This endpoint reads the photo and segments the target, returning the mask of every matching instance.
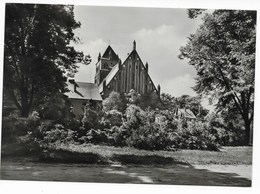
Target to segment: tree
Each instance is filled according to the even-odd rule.
[[[201,101],[201,97],[199,96],[192,96],[194,97],[187,95],[183,95],[175,99],[176,101],[176,106],[183,109],[183,108],[187,108],[191,110],[197,118],[205,119],[203,118],[208,114],[209,110],[206,109],[202,106]]]
[[[205,11],[205,9],[188,9],[188,14],[189,18],[195,19],[193,18],[195,18],[199,15],[202,14],[203,11]]]
[[[104,100],[103,103],[103,109],[105,112],[113,110],[116,110],[120,112],[124,112],[126,108],[126,101],[123,95],[122,97],[119,93],[115,92],[111,92],[109,95],[109,97]]]
[[[177,107],[176,100],[176,98],[172,96],[171,95],[171,94],[166,93],[162,93],[160,97],[160,98],[162,102],[163,109],[172,110]]]
[[[4,88],[12,99],[19,110],[22,116],[26,117],[34,106],[36,107],[45,102],[52,96],[57,93],[64,93],[66,85],[66,76],[72,76],[76,71],[77,67],[76,63],[82,61],[83,53],[76,51],[70,44],[71,40],[77,42],[78,39],[74,35],[73,30],[80,27],[80,23],[74,20],[73,6],[63,5],[31,4],[18,4],[8,3],[6,6],[5,29],[4,60]]]
[[[72,112],[71,108],[71,104],[68,98],[64,97],[64,95],[62,94],[54,94],[54,95],[49,97],[48,101],[47,101],[36,109],[40,114],[41,118],[55,120],[59,121],[61,123],[70,121],[71,119],[75,117],[75,116]]]
[[[214,12],[210,14],[206,13],[203,19],[203,23],[197,30],[195,34],[190,35],[187,45],[180,48],[181,53],[179,57],[181,59],[185,58],[189,59],[189,64],[195,67],[197,74],[195,91],[201,95],[205,95],[217,101],[216,107],[219,112],[224,111],[235,107],[236,111],[240,114],[243,119],[245,128],[245,144],[249,145],[250,135],[250,129],[252,126],[253,117],[254,93],[255,55],[256,33],[256,11],[215,10]]]

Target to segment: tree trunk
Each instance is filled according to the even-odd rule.
[[[25,90],[23,91],[21,91],[21,112],[20,110],[21,114],[21,117],[28,117],[30,110],[30,106],[28,102],[27,91]]]
[[[28,117],[30,111],[30,107],[26,104],[24,104],[26,105],[22,104],[22,108],[20,112],[21,113],[21,117]]]
[[[250,134],[251,126],[251,122],[249,118],[244,118],[245,126],[245,136],[244,145],[248,146],[249,144],[250,146],[250,138],[251,140]]]

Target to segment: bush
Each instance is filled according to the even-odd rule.
[[[101,122],[102,128],[112,128],[114,126],[118,126],[118,127],[122,125],[123,123],[123,117],[122,113],[116,110],[111,110],[106,112],[105,112],[103,117],[102,118]]]
[[[44,135],[42,143],[47,144],[56,143],[54,142],[67,143],[71,143],[75,142],[76,136],[76,132],[69,129],[65,129],[63,125],[59,124],[55,124],[53,129],[46,131],[44,131]]]
[[[219,146],[218,141],[217,143],[215,135],[210,133],[205,124],[205,123],[198,121],[193,121],[185,122],[181,120],[180,119],[180,124],[175,134],[174,144],[175,148],[186,149],[191,149],[208,150],[212,150],[217,151]],[[182,126],[187,126],[188,127],[184,127]],[[185,123],[184,125],[182,124]]]
[[[103,111],[105,112],[113,110],[116,110],[120,112],[124,112],[126,108],[126,101],[125,97],[120,95],[120,94],[115,92],[111,92],[108,98],[106,98],[103,102]]]
[[[108,137],[105,131],[98,129],[92,129],[87,132],[85,141],[88,141],[85,143],[91,143],[95,144],[102,143],[106,143],[108,141]]]
[[[55,120],[60,123],[65,123],[69,120],[74,117],[74,115],[71,110],[71,104],[67,97],[66,97],[62,94],[56,94],[51,96],[47,99],[45,99],[44,103],[40,105],[37,111],[40,113],[41,118],[45,119],[54,120]]]
[[[184,119],[177,120],[170,111],[148,110],[144,111],[138,106],[131,104],[126,110],[125,114],[126,120],[123,124],[121,123],[122,115],[117,111],[113,111],[106,113],[103,118],[104,129],[91,129],[84,138],[84,142],[92,143],[96,144],[101,143],[117,146],[128,146],[140,149],[153,150],[166,150],[175,148],[186,149],[215,150],[218,150],[219,145],[217,140],[217,136],[214,130],[208,130],[206,123],[198,121],[188,121]]]
[[[127,123],[126,121],[127,128],[137,128],[146,124],[147,120],[147,116],[145,111],[143,111],[140,107],[130,104],[126,110],[126,114],[125,112]]]
[[[26,135],[19,137],[20,142],[26,147],[26,149],[32,152],[36,151],[40,153],[43,149],[47,148],[53,144],[66,143],[74,143],[77,138],[76,132],[69,129],[65,129],[63,125],[61,124],[46,124],[43,121],[39,127],[33,131],[28,131]]]
[[[11,115],[7,117],[3,117],[2,124],[2,141],[4,144],[7,143],[16,142],[18,137],[24,135],[26,135],[28,131],[31,132],[32,132],[38,128],[41,124],[40,120],[39,115],[35,110],[28,118],[23,118],[19,117],[16,115]]]
[[[242,125],[241,123],[235,124],[232,122],[228,122],[226,123],[224,119],[223,119],[221,115],[215,113],[211,113],[211,114],[207,116],[206,121],[207,127],[211,134],[214,134],[216,138],[216,142],[223,146],[239,146],[244,145],[244,141],[245,133],[244,129],[241,127]]]
[[[78,135],[82,136],[80,135],[85,135],[87,131],[88,132],[91,129],[95,129],[99,128],[99,123],[100,125],[99,119],[100,121],[98,113],[94,110],[87,104],[86,104],[84,108],[84,114],[82,120],[82,127],[80,127],[80,132],[79,130],[80,134]]]
[[[38,128],[41,124],[41,121],[39,115],[39,113],[35,111],[33,111],[26,120],[26,126],[28,131],[33,131],[37,129],[37,126]]]
[[[15,142],[16,138],[17,131],[18,132],[16,124],[18,120],[17,117],[18,116],[13,115],[12,116],[4,117],[2,119],[2,143],[5,144],[13,142]]]
[[[115,146],[126,146],[127,144],[126,145],[126,140],[129,136],[130,135],[130,131],[124,126],[123,125],[119,127],[115,126],[111,128],[108,132],[108,138],[113,141],[109,141]]]
[[[157,124],[153,123],[152,125],[148,125],[141,126],[137,129],[132,129],[130,136],[126,139],[126,144],[129,146],[141,149],[152,150],[163,150],[167,149],[171,147],[171,138],[168,132],[161,126]]]

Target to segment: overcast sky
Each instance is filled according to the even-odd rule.
[[[176,97],[184,94],[195,95],[195,92],[190,88],[195,85],[194,79],[196,73],[193,67],[188,65],[187,61],[178,59],[179,52],[179,48],[187,43],[187,37],[191,34],[195,32],[201,22],[201,18],[193,19],[189,19],[187,13],[187,9],[159,8],[142,8],[120,7],[105,7],[83,6],[75,6],[75,19],[81,22],[81,28],[76,31],[76,35],[81,39],[81,43],[75,46],[79,50],[84,51],[85,54],[90,54],[92,58],[92,62],[88,67],[81,65],[75,79],[81,81],[93,82],[95,73],[95,65],[97,58],[99,52],[103,53],[109,44],[119,56],[123,62],[126,58],[127,54],[132,51],[132,42],[136,39],[137,51],[142,59],[143,63],[148,62],[149,66],[149,73],[156,86],[160,83],[162,92],[169,93]]]

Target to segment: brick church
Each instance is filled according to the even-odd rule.
[[[96,65],[95,84],[97,84],[100,93],[103,99],[107,97],[113,91],[120,93],[129,93],[130,90],[134,89],[138,93],[145,96],[146,95],[154,94],[160,96],[160,85],[156,88],[148,72],[148,62],[144,65],[140,57],[137,52],[136,47],[136,43],[134,40],[133,45],[133,49],[131,53],[127,57],[123,63],[121,60],[109,44],[102,57],[99,52],[98,61]]]
[[[156,88],[151,78],[148,73],[148,62],[144,65],[141,59],[136,50],[136,43],[134,40],[133,45],[133,49],[131,53],[127,56],[126,60],[122,63],[120,59],[110,45],[108,46],[103,55],[99,54],[98,58],[98,62],[96,64],[96,71],[94,83],[79,82],[74,80],[68,80],[67,84],[68,92],[64,93],[70,99],[73,109],[74,114],[79,118],[84,112],[83,108],[86,103],[90,103],[94,106],[98,106],[102,103],[103,99],[107,98],[112,91],[114,91],[123,94],[128,94],[131,90],[135,90],[139,94],[146,98],[148,103],[149,97],[154,96],[152,97],[160,98],[160,85]]]

